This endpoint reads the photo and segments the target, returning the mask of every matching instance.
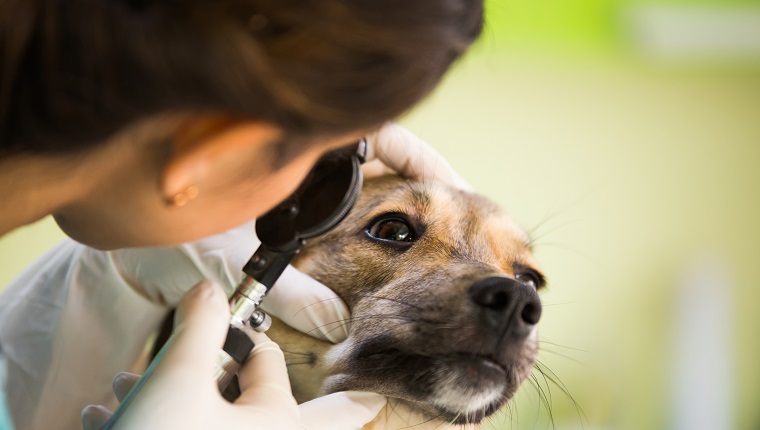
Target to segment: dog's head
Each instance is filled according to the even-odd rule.
[[[329,286],[346,301],[352,313],[348,339],[330,349],[321,360],[326,373],[322,389],[327,392],[350,390],[372,391],[394,398],[429,417],[457,423],[476,423],[503,407],[531,372],[537,350],[536,326],[542,310],[537,291],[545,282],[533,258],[527,235],[492,202],[484,198],[439,184],[404,181],[396,177],[387,176],[368,181],[357,204],[345,221],[329,233],[309,243],[295,263],[297,267]]]

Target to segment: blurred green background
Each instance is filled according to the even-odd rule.
[[[510,0],[489,2],[485,35],[431,97],[401,121],[441,151],[479,191],[501,203],[535,238],[537,255],[550,279],[540,331],[542,375],[522,388],[510,410],[493,418],[489,424],[496,429],[749,429],[760,429],[760,311],[760,249],[760,15],[760,1],[721,1]],[[0,240],[0,285],[5,285],[22,268],[63,237],[52,222],[45,220],[18,230]]]

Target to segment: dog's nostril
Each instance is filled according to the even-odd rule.
[[[481,305],[487,307],[494,309],[503,309],[507,304],[509,299],[507,293],[504,291],[485,291],[481,294],[476,297],[476,302]]]
[[[470,289],[470,296],[475,303],[480,306],[495,310],[500,310],[506,308],[510,300],[508,289],[501,281],[502,278],[487,278],[473,284]]]
[[[539,321],[541,315],[542,309],[540,305],[535,303],[530,302],[526,304],[521,313],[521,317],[526,324],[532,325],[536,325]]]

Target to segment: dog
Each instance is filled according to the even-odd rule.
[[[538,349],[537,326],[543,309],[537,291],[547,283],[532,255],[530,238],[491,200],[438,183],[408,181],[392,175],[366,180],[359,200],[345,220],[329,233],[310,241],[292,263],[295,267],[332,288],[345,301],[351,312],[349,337],[338,345],[318,341],[276,320],[268,334],[285,352],[294,395],[300,403],[332,392],[352,390],[376,392],[389,397],[389,408],[374,422],[376,429],[422,425],[435,429],[445,425],[477,427],[485,419],[504,407],[532,371]]]
[[[481,196],[434,182],[412,181],[389,175],[366,180],[358,201],[344,221],[324,235],[309,241],[291,264],[331,288],[349,305],[351,320],[334,322],[335,327],[344,322],[350,326],[348,339],[336,345],[315,339],[288,326],[275,318],[267,335],[281,346],[286,358],[293,394],[299,404],[337,391],[370,391],[389,397],[388,408],[364,429],[426,428],[437,429],[448,427],[472,429],[505,406],[532,371],[538,349],[537,325],[543,309],[537,293],[547,282],[532,254],[530,238],[495,203]],[[166,319],[153,351],[153,357],[169,336],[173,318],[171,313]],[[230,401],[240,394],[236,385],[222,393]]]

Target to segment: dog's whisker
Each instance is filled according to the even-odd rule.
[[[305,334],[312,334],[327,328],[333,325],[337,326],[327,330],[326,333],[330,333],[333,331],[343,327],[346,323],[350,323],[358,321],[363,321],[373,319],[398,320],[402,320],[407,321],[406,317],[390,314],[379,314],[375,315],[367,315],[359,317],[351,317],[326,323],[322,325],[315,327],[307,332]]]
[[[563,223],[555,226],[543,232],[539,235],[530,234],[530,243],[532,247],[535,247],[538,241],[543,238],[547,235],[554,232],[562,229],[571,225],[576,224],[583,221],[582,219],[576,219],[574,220],[570,220]]]
[[[436,428],[444,426],[446,424],[444,420],[441,418],[443,418],[443,414],[439,414],[427,421],[422,423],[423,424],[424,424],[433,420],[440,420],[440,422],[436,427]]]
[[[364,344],[373,343],[375,340],[371,338],[367,339],[365,339],[354,342],[356,346],[363,346]],[[395,326],[393,327],[399,327],[406,324],[413,322],[411,321],[406,321],[403,323],[399,323]]]
[[[519,412],[519,408],[515,405],[513,408],[515,416],[515,421],[516,423],[519,422],[520,418]]]
[[[281,348],[282,352],[286,354],[298,355],[312,357],[314,356],[314,354],[310,352],[307,353],[295,351],[286,350]]]
[[[390,313],[380,313],[376,314],[370,314],[353,317],[346,319],[352,322],[365,320],[372,319],[384,319],[399,320],[397,319],[405,320],[409,320],[413,319],[405,315],[401,315]]]
[[[457,413],[455,417],[449,422],[450,425],[454,425],[457,420],[458,420],[461,415],[461,413]]]
[[[314,328],[310,330],[307,334],[313,333],[324,329],[332,325],[336,325],[336,326],[326,331],[326,333],[331,333],[336,330],[340,329],[348,323],[360,321],[365,321],[375,319],[380,319],[386,322],[396,320],[400,320],[406,322],[411,322],[406,318],[401,316],[395,315],[370,315],[366,316],[347,318],[342,320],[330,322]]]
[[[545,391],[535,375],[531,375],[532,379],[536,382],[534,386],[537,391],[540,403],[546,409],[548,417],[553,428],[555,428],[554,419],[552,408],[552,403],[551,397],[550,390],[548,396],[546,391]],[[546,382],[547,390],[549,390],[548,382]],[[536,420],[538,420],[538,415],[536,417]],[[537,413],[538,414],[539,410],[537,410]],[[542,372],[542,376],[544,376]]]
[[[517,424],[519,417],[519,413],[517,408],[514,403],[507,398],[506,400],[507,410],[507,417],[511,425]],[[504,423],[506,424],[506,420]]]
[[[298,362],[300,363],[288,362],[286,360],[286,367],[294,366],[299,365],[312,365],[315,363],[311,362]]]
[[[415,382],[419,380],[423,377],[427,375],[432,373],[433,372],[429,369],[426,369],[416,373],[412,378],[412,382]]]
[[[363,366],[363,369],[370,371],[378,372],[388,370],[392,370],[397,368],[397,366],[395,365],[389,365],[385,366]]]
[[[328,302],[341,301],[343,300],[339,297],[333,297],[317,301],[305,306],[292,315],[292,317],[295,317],[302,312],[309,308],[313,306],[319,305]]]
[[[423,310],[423,308],[419,306],[411,304],[399,299],[382,296],[373,294],[367,294],[360,296],[363,298],[370,298],[382,300],[392,301],[392,302],[401,304],[412,308],[418,310]]]
[[[539,339],[538,342],[541,345],[551,345],[551,346],[565,349],[577,352],[587,353],[591,352],[588,350],[577,348],[572,347],[560,344],[544,339]]]
[[[560,302],[556,303],[552,303],[542,304],[542,307],[561,306],[572,305],[577,304],[574,302]]]
[[[567,390],[567,388],[558,376],[541,361],[537,359],[535,367],[545,378],[547,378],[566,393],[566,394],[571,395]]]
[[[538,396],[539,401],[539,405],[536,409],[534,419],[534,424],[538,423],[542,406],[547,409],[548,413],[551,414],[550,405],[546,401],[545,397],[540,387],[540,384],[536,375],[532,373],[529,378],[529,383],[535,390]]]
[[[533,245],[541,248],[552,247],[557,248],[566,251],[568,251],[578,256],[583,257],[587,261],[595,264],[600,267],[604,267],[606,263],[598,258],[580,250],[563,243],[559,242],[538,242]]]
[[[544,378],[553,384],[564,394],[570,399],[578,415],[582,426],[584,422],[587,418],[584,411],[582,409],[579,404],[566,386],[556,374],[539,360],[536,360],[536,364],[535,368],[541,373]]]
[[[540,228],[545,225],[550,221],[554,219],[558,216],[566,212],[570,209],[579,204],[584,200],[589,197],[593,193],[590,191],[586,193],[571,201],[565,206],[555,210],[545,217],[532,227],[527,229],[529,236],[533,236],[538,230]]]
[[[399,407],[399,403],[400,402],[396,401],[391,406],[386,415],[388,421],[389,419],[390,421],[390,416],[394,415],[394,414],[400,418],[402,418],[400,414],[397,410],[398,405]]]
[[[566,359],[572,362],[581,366],[587,367],[588,365],[585,363],[566,354],[561,353],[556,351],[553,351],[542,347],[541,352],[544,352],[555,355],[562,358]]]
[[[359,321],[378,318],[377,319],[383,318],[392,319],[401,319],[408,320],[409,318],[405,316],[394,314],[370,314],[368,315],[354,316],[333,321],[329,323],[325,324],[326,325],[341,323],[349,323]]]
[[[548,405],[552,405],[554,404],[553,400],[551,387],[547,380],[546,379],[546,375],[542,372],[540,372],[543,378],[544,378],[546,390],[544,391],[546,400],[547,400]]]

